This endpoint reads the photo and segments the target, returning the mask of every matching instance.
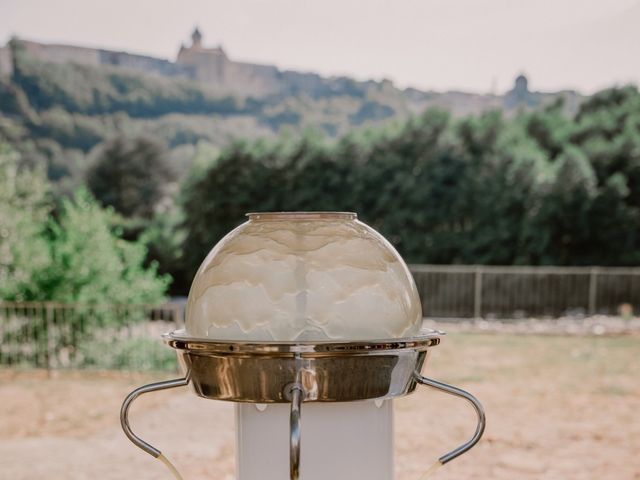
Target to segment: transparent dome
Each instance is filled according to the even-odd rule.
[[[312,212],[248,213],[249,220],[225,236],[208,254],[194,278],[189,295],[186,316],[186,333],[190,336],[224,340],[283,341],[369,340],[406,337],[418,333],[422,318],[420,301],[414,281],[406,265],[393,246],[374,230],[358,220],[355,213]]]

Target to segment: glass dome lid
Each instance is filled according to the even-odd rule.
[[[374,230],[358,220],[354,212],[266,212],[247,214],[249,220],[226,235],[209,253],[196,273],[189,294],[186,315],[186,333],[189,337],[244,341],[350,341],[398,338],[416,335],[421,325],[422,315],[420,301],[414,281],[406,265],[393,246]]]

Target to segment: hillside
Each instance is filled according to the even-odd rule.
[[[526,79],[520,76],[512,90],[503,95],[484,95],[459,92],[426,92],[414,89],[399,90],[389,81],[355,81],[346,77],[324,78],[316,74],[282,71],[273,66],[247,64],[230,60],[221,48],[204,48],[194,31],[193,46],[181,48],[176,62],[126,53],[72,46],[48,45],[14,39],[0,51],[0,135],[22,154],[24,160],[33,164],[45,163],[51,180],[77,184],[93,150],[103,142],[119,134],[151,136],[165,143],[179,172],[186,172],[197,148],[219,149],[238,139],[268,138],[283,134],[298,135],[310,130],[335,138],[351,131],[405,119],[432,107],[451,111],[456,117],[496,109],[503,110],[509,115],[523,109],[538,109],[562,97],[567,113],[574,114],[582,98],[574,92],[541,93],[529,91]]]
[[[362,219],[387,236],[407,260],[416,263],[567,265],[638,265],[640,185],[639,157],[640,95],[636,86],[612,87],[585,99],[572,92],[542,93],[529,91],[526,77],[518,76],[514,88],[502,96],[397,89],[391,82],[357,82],[350,79],[323,79],[306,89],[250,95],[224,92],[213,71],[209,80],[111,64],[94,64],[81,58],[95,58],[95,52],[84,52],[77,58],[39,58],[23,42],[11,42],[11,74],[0,78],[0,162],[10,183],[21,164],[45,166],[50,182],[24,180],[24,192],[42,193],[31,206],[8,188],[9,213],[4,216],[12,244],[24,259],[25,271],[40,275],[39,291],[20,291],[21,298],[51,298],[51,278],[64,287],[69,269],[55,249],[74,251],[87,242],[89,220],[96,221],[100,206],[112,207],[117,216],[105,213],[101,228],[114,237],[136,242],[139,253],[149,245],[148,266],[173,277],[172,294],[186,293],[189,280],[207,251],[249,211],[328,210],[362,212]],[[41,253],[51,244],[51,269],[44,271],[32,257],[30,244]],[[67,238],[56,222],[80,208],[84,215],[68,226],[73,235]],[[23,169],[24,176],[38,179],[42,172]],[[67,249],[66,240],[77,242]]]

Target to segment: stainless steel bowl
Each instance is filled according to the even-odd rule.
[[[242,342],[207,340],[186,337],[181,330],[164,335],[165,342],[176,350],[180,364],[198,396],[210,399],[255,403],[289,403],[287,387],[298,383],[302,388],[304,402],[338,402],[399,397],[412,392],[416,386],[414,372],[421,371],[430,348],[439,344],[442,332],[424,329],[414,338],[357,342]]]

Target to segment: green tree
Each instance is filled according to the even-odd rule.
[[[184,242],[185,232],[182,227],[183,217],[181,210],[175,206],[170,210],[155,217],[147,223],[138,240],[146,245],[149,250],[145,264],[157,264],[159,274],[169,274],[171,278],[170,294],[181,295],[187,292],[191,283],[191,275],[187,272],[184,257]]]
[[[575,128],[574,123],[563,113],[563,101],[561,99],[543,110],[524,115],[527,133],[551,158],[555,158],[563,151],[564,147],[568,142]]]
[[[106,144],[95,162],[90,168],[87,174],[87,185],[103,206],[111,206],[124,217],[152,218],[155,212],[170,204],[175,174],[168,161],[164,147],[155,140],[145,137],[128,138],[124,136],[118,136]]]
[[[102,209],[86,190],[79,190],[72,199],[63,200],[59,219],[50,221],[50,240],[51,262],[40,278],[41,290],[48,296],[41,299],[92,304],[108,303],[113,304],[151,304],[161,302],[169,282],[169,276],[158,276],[156,263],[144,268],[146,248],[142,242],[131,242],[123,240],[118,231],[113,229],[114,213],[110,210]]]
[[[18,155],[5,144],[0,143],[0,299],[21,301],[38,299],[42,294],[37,284],[37,279],[43,269],[49,268],[50,254],[47,243],[43,236],[46,220],[51,208],[50,199],[48,195],[49,187],[42,169],[31,170],[19,167]]]
[[[551,105],[542,112],[526,113],[509,120],[497,112],[459,119],[432,109],[396,128],[348,136],[331,146],[309,139],[267,146],[264,142],[235,145],[192,177],[183,191],[185,249],[189,269],[193,272],[208,250],[250,210],[353,210],[392,241],[408,261],[438,263],[539,264],[636,264],[640,262],[640,185],[640,96],[635,88],[606,91],[587,101],[574,121],[566,117],[560,104]]]
[[[592,231],[590,216],[592,204],[597,195],[597,180],[594,170],[583,152],[574,146],[568,146],[557,160],[554,178],[548,185],[539,212],[532,218],[533,228],[539,232],[535,244],[530,245],[534,253],[535,263],[557,265],[578,265],[588,263]]]
[[[631,192],[628,180],[624,174],[618,172],[609,177],[600,189],[593,201],[590,214],[591,232],[588,263],[610,265],[640,265],[640,204],[628,202]]]

